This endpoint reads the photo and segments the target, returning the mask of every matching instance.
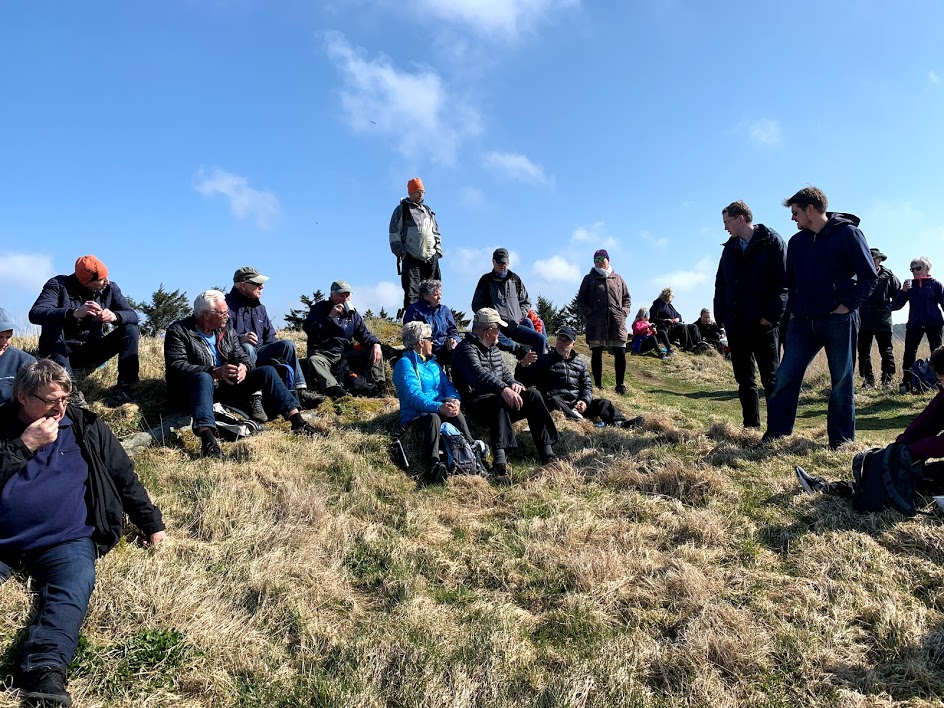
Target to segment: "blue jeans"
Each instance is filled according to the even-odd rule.
[[[524,318],[516,327],[514,323],[509,323],[509,328],[506,329],[507,334],[500,332],[498,343],[503,350],[510,351],[514,350],[514,342],[530,346],[539,356],[547,352],[547,339],[545,335],[536,331],[533,324],[530,319]]]
[[[21,558],[0,560],[0,584],[8,579],[13,572],[21,570],[33,578],[37,586],[38,603],[35,615],[27,631],[20,668],[23,673],[37,668],[58,666],[67,672],[76,650],[80,631],[95,583],[96,548],[90,537],[63,543],[48,549],[24,554]]]
[[[792,434],[796,417],[800,390],[806,370],[820,349],[825,348],[832,386],[827,409],[827,429],[830,447],[836,447],[855,438],[855,406],[853,386],[854,360],[859,324],[858,310],[844,314],[833,314],[820,318],[794,318],[789,321],[784,355],[776,375],[776,385],[768,403],[768,426],[766,437],[778,437]]]
[[[274,368],[270,366],[261,366],[252,370],[241,383],[233,385],[224,383],[214,386],[212,375],[206,372],[199,372],[189,376],[188,398],[194,431],[204,427],[216,428],[216,423],[212,408],[214,401],[229,403],[239,407],[244,406],[253,392],[261,391],[263,406],[268,415],[281,414],[287,417],[290,411],[298,408],[298,403],[288,391]]]
[[[242,344],[242,347],[249,357],[252,366],[263,366],[277,359],[294,369],[295,388],[307,388],[307,383],[301,368],[294,343],[289,340],[278,340],[272,343],[257,348],[250,344]]]

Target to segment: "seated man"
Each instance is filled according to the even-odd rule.
[[[725,334],[724,330],[712,319],[710,310],[706,308],[702,308],[699,319],[693,323],[697,330],[702,341],[707,343],[720,353],[724,353],[722,342]]]
[[[536,386],[543,396],[549,411],[557,410],[574,419],[599,417],[604,424],[625,428],[636,427],[644,421],[640,416],[629,421],[608,399],[594,399],[590,377],[585,362],[574,350],[574,343],[577,335],[576,330],[570,327],[562,327],[557,333],[555,348],[537,358],[535,362],[529,363],[527,359],[520,361],[515,371],[516,378],[530,386]]]
[[[419,299],[408,307],[403,317],[403,322],[419,321],[430,325],[432,333],[432,354],[436,356],[438,363],[442,366],[447,366],[451,363],[453,351],[459,342],[459,335],[453,314],[449,308],[441,304],[442,294],[442,283],[438,280],[424,280],[419,285]]]
[[[9,346],[15,327],[15,323],[12,316],[6,309],[0,307],[0,406],[12,399],[12,388],[14,379],[21,368],[36,361],[34,357],[19,349]]]
[[[537,331],[532,320],[528,316],[531,309],[529,294],[519,276],[509,269],[509,251],[504,248],[498,248],[493,253],[493,270],[481,276],[477,284],[472,301],[472,310],[477,311],[483,308],[491,308],[496,310],[503,321],[507,321],[499,334],[498,344],[501,349],[515,353],[520,358],[529,348],[535,350],[539,356],[547,351],[547,339],[545,335]],[[516,346],[515,342],[526,347]]]
[[[304,408],[315,408],[324,401],[324,397],[310,392],[297,355],[295,345],[291,340],[280,340],[276,338],[276,331],[261,300],[264,284],[269,278],[250,266],[237,269],[233,277],[234,286],[226,296],[226,301],[230,314],[230,325],[235,330],[252,366],[261,366],[276,362],[287,365],[293,371],[295,395]],[[261,402],[257,394],[251,399],[254,412]]]
[[[164,344],[165,371],[169,399],[173,405],[189,408],[192,416],[192,429],[201,440],[203,457],[222,459],[213,407],[214,400],[244,406],[254,391],[262,391],[262,404],[267,418],[279,413],[291,422],[293,433],[312,436],[320,433],[302,418],[295,400],[285,387],[276,370],[270,366],[253,367],[233,330],[227,327],[229,313],[223,293],[217,290],[207,290],[196,297],[193,315],[172,324],[167,331]]]
[[[312,305],[302,327],[308,336],[307,357],[321,391],[333,398],[339,398],[350,393],[354,395],[370,395],[385,383],[385,374],[380,342],[367,328],[363,319],[350,302],[351,288],[344,280],[332,282],[329,298]],[[364,375],[369,372],[373,382],[367,381]],[[346,375],[339,374],[342,367],[349,371]]]
[[[496,346],[499,335],[499,328],[507,325],[493,308],[482,308],[475,313],[471,333],[467,334],[454,353],[453,364],[453,375],[468,412],[477,415],[490,426],[494,456],[493,470],[499,483],[508,484],[511,480],[507,467],[505,449],[518,447],[512,426],[514,421],[527,417],[531,434],[542,464],[547,464],[557,460],[551,445],[558,443],[558,431],[542,396],[537,389],[526,389],[506,367],[501,351]],[[530,363],[536,360],[536,354],[532,350],[522,360]]]
[[[419,428],[423,432],[424,442],[423,449],[429,465],[423,477],[427,482],[440,484],[446,482],[448,469],[440,460],[440,436],[442,422],[449,422],[462,432],[471,443],[473,437],[460,410],[459,395],[432,353],[433,338],[431,325],[413,320],[404,324],[402,330],[402,337],[405,353],[396,363],[393,373],[393,379],[400,405],[401,425]]]
[[[65,368],[75,384],[74,369],[93,369],[118,355],[117,385],[111,390],[109,401],[117,405],[135,401],[133,387],[139,382],[139,340],[138,315],[125,298],[116,284],[109,281],[107,267],[92,254],[77,258],[73,275],[57,275],[48,281],[29,312],[29,321],[42,327],[38,349],[38,357],[52,359]],[[86,406],[84,396],[74,384],[71,404]]]
[[[112,432],[95,413],[68,404],[73,384],[68,371],[53,361],[46,358],[20,369],[13,383],[13,398],[0,409],[0,584],[16,572],[23,572],[34,580],[32,590],[37,600],[14,679],[20,697],[32,705],[71,705],[71,698],[65,687],[67,673],[79,642],[79,635],[95,582],[95,560],[109,551],[122,537],[125,512],[145,536],[145,545],[156,546],[166,538],[161,512],[154,506],[134,470],[134,465]]]

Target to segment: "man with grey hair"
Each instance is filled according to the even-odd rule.
[[[0,405],[12,399],[12,387],[14,379],[21,368],[36,361],[34,357],[27,353],[9,345],[16,326],[12,316],[5,308],[0,308]]]
[[[441,366],[448,366],[451,362],[453,352],[459,341],[458,331],[452,311],[446,306],[442,304],[442,284],[440,280],[429,279],[421,282],[419,286],[420,299],[408,307],[403,317],[403,322],[420,321],[428,324],[432,327],[433,347],[433,352]]]
[[[270,366],[253,367],[232,328],[228,327],[229,313],[223,292],[207,289],[194,300],[194,314],[171,325],[167,331],[164,344],[165,371],[169,398],[173,404],[191,410],[193,431],[201,440],[203,457],[223,459],[213,408],[214,400],[244,405],[254,391],[261,391],[264,418],[280,414],[291,422],[293,433],[312,437],[320,433],[300,415],[298,404],[285,387],[276,370]]]
[[[68,403],[73,384],[68,371],[50,359],[43,359],[21,368],[13,383],[13,399],[0,407],[0,584],[19,571],[30,577],[37,600],[14,679],[20,697],[32,705],[72,705],[65,680],[79,641],[79,635],[95,582],[95,560],[109,551],[122,538],[125,513],[144,535],[144,546],[158,546],[166,537],[161,512],[151,501],[123,447],[97,414]]]
[[[494,455],[493,469],[499,482],[510,483],[505,450],[518,447],[512,425],[514,421],[527,417],[533,441],[543,465],[557,460],[552,447],[559,439],[558,432],[541,393],[535,388],[527,388],[513,376],[506,366],[501,352],[496,346],[499,335],[499,328],[507,326],[495,309],[483,308],[475,312],[472,330],[458,346],[453,359],[453,372],[457,388],[462,395],[467,410],[477,415],[490,425]],[[520,361],[530,363],[537,359],[536,353],[532,350]]]

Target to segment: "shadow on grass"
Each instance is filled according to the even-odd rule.
[[[685,392],[673,391],[665,389],[654,389],[648,392],[652,394],[669,395],[694,399],[706,399],[723,401],[736,400],[738,396],[736,391],[703,391]]]

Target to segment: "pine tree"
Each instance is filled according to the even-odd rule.
[[[392,319],[386,311],[382,306],[377,316],[381,321],[393,321]]]
[[[374,318],[374,315],[371,309],[368,309],[368,310],[364,312],[363,317],[365,319],[370,319]]]
[[[324,293],[319,289],[314,292],[311,297],[303,294],[299,297],[303,307],[290,310],[284,317],[286,325],[286,329],[290,331],[302,331],[302,326],[309,312],[312,305],[325,299]]]
[[[536,310],[538,315],[544,323],[545,327],[545,335],[548,336],[556,332],[563,324],[563,312],[555,307],[552,301],[539,294],[537,301],[537,306]]]
[[[458,311],[454,309],[450,308],[456,323],[457,329],[462,330],[466,330],[472,321],[467,317],[465,311]]]
[[[161,283],[156,291],[152,293],[150,302],[137,302],[128,297],[129,303],[133,309],[146,316],[146,321],[139,326],[142,335],[154,337],[163,332],[175,321],[184,318],[190,313],[191,309],[186,293],[182,293],[178,290],[167,292]]]
[[[571,302],[560,312],[562,326],[569,326],[574,328],[579,335],[585,332],[586,320],[580,311],[578,304],[578,297],[576,293]]]

